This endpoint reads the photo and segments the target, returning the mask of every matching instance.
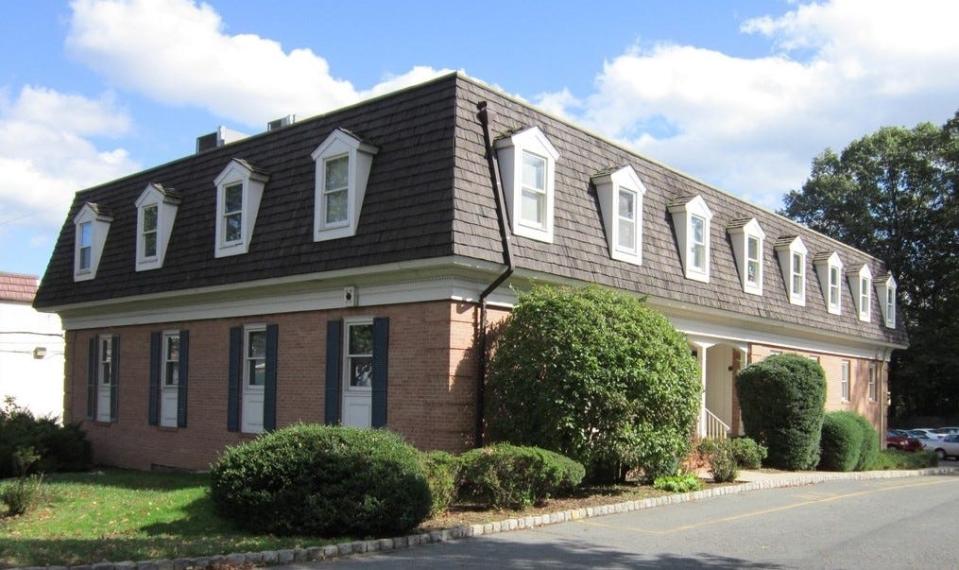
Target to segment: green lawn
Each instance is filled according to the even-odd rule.
[[[207,494],[207,476],[201,475],[108,470],[99,472],[54,475],[47,478],[47,501],[40,508],[24,516],[0,519],[0,567],[79,564],[106,560],[113,561],[187,557],[311,546],[325,543],[320,539],[301,537],[276,537],[249,533],[235,528],[214,514],[212,503]]]

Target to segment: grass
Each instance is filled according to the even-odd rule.
[[[216,515],[207,493],[207,476],[181,473],[151,473],[115,470],[85,473],[50,475],[45,486],[45,500],[39,508],[25,515],[0,519],[0,567],[81,564],[106,560],[113,561],[188,557],[322,545],[331,541],[307,537],[279,537],[255,534],[238,529]]]
[[[866,470],[922,469],[920,468],[934,467],[938,465],[938,460],[935,453],[927,451],[906,452],[893,449],[886,449],[879,452],[875,461],[868,466]]]

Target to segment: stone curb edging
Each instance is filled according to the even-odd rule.
[[[836,473],[799,474],[791,477],[775,478],[691,492],[529,516],[508,519],[484,524],[460,525],[446,529],[392,538],[373,539],[302,548],[163,560],[104,562],[83,565],[22,567],[14,570],[182,570],[201,569],[210,565],[225,564],[240,566],[248,563],[261,566],[329,560],[359,554],[405,549],[427,544],[537,527],[594,517],[629,512],[759,490],[802,486],[836,480],[870,480],[942,475],[959,475],[959,469],[951,467],[938,467],[916,470],[900,470]]]

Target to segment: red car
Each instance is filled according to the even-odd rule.
[[[923,449],[922,443],[917,439],[900,433],[896,431],[888,431],[886,439],[886,445],[887,449],[897,449],[909,452],[918,451]]]

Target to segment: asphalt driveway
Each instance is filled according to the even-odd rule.
[[[291,565],[285,570],[319,570],[325,567],[374,569],[383,568],[761,568],[959,568],[959,540],[955,539],[959,514],[959,475],[865,481],[837,481],[811,486],[763,491],[645,510],[374,555],[355,557],[336,562]]]

